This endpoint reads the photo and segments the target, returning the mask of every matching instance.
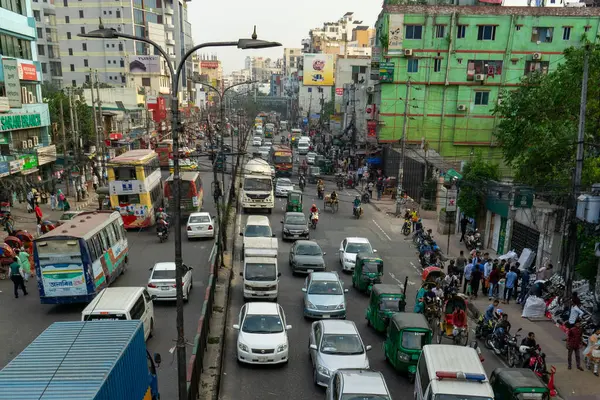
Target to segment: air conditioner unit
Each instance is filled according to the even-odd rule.
[[[540,53],[533,53],[532,55],[532,59],[535,60],[541,60],[542,58],[542,54]]]
[[[34,144],[33,146],[33,140],[31,139],[30,138],[27,142],[27,148],[33,148]]]
[[[475,80],[478,81],[484,81],[485,79],[485,75],[483,74],[476,74],[475,76]]]
[[[27,149],[28,147],[28,143],[25,139],[24,141],[22,141],[21,145],[21,149]]]
[[[34,146],[38,146],[39,145],[39,141],[38,137],[33,137],[33,144]]]
[[[374,87],[372,86],[368,86],[366,90],[368,94],[369,93],[373,93],[374,91]]]
[[[405,57],[409,57],[413,55],[413,50],[411,49],[404,49],[404,55]]]
[[[457,107],[458,111],[465,111],[467,110],[467,106],[464,104],[459,104]]]

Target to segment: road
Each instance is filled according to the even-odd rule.
[[[382,345],[385,338],[366,325],[365,312],[368,302],[368,296],[357,292],[351,285],[351,275],[342,273],[337,251],[343,239],[350,236],[367,237],[384,261],[384,283],[403,285],[405,277],[409,278],[407,311],[413,309],[416,292],[420,286],[420,269],[416,255],[416,251],[400,232],[401,226],[369,205],[365,206],[363,218],[357,220],[352,217],[352,201],[357,193],[351,190],[344,190],[339,193],[340,205],[338,213],[334,215],[329,211],[322,210],[322,201],[316,200],[316,185],[307,185],[303,202],[305,212],[313,202],[321,209],[319,225],[315,231],[311,231],[311,239],[316,240],[326,253],[325,259],[328,270],[338,271],[348,291],[346,297],[348,314],[347,319],[356,322],[365,345],[372,345],[373,349],[368,353],[371,367],[375,370],[382,371],[394,398],[401,398],[412,396],[413,387],[405,376],[401,376],[384,360]],[[243,303],[241,279],[236,273],[232,283],[221,388],[219,399],[224,400],[298,400],[324,398],[324,389],[314,385],[312,370],[307,351],[310,322],[303,318],[301,288],[305,277],[292,275],[288,267],[288,257],[291,243],[279,241],[278,259],[281,275],[278,301],[286,312],[287,323],[293,326],[288,332],[290,345],[290,358],[288,366],[242,366],[236,360],[236,346],[237,332],[231,328],[237,321],[240,308]],[[281,221],[284,214],[285,199],[278,199],[270,221],[275,234],[281,236]],[[485,358],[484,366],[488,372],[502,365],[497,358],[482,348]],[[329,194],[334,187],[334,182],[327,182],[325,192]],[[245,216],[241,216],[241,227],[245,222]]]
[[[86,304],[58,306],[41,305],[34,283],[30,281],[29,286],[31,295],[15,299],[12,294],[12,282],[3,279],[0,283],[0,340],[3,350],[0,356],[0,368],[4,366],[26,347],[30,342],[52,323],[58,321],[79,320],[81,311]],[[158,261],[174,261],[174,235],[172,231],[167,242],[159,243],[154,228],[144,231],[129,231],[127,235],[130,247],[129,266],[127,272],[116,280],[113,286],[146,286],[149,275],[149,269]],[[182,222],[182,246],[184,263],[193,268],[193,289],[188,303],[184,305],[185,336],[190,344],[187,351],[188,359],[191,354],[192,346],[202,308],[205,287],[208,277],[208,267],[207,262],[214,240],[203,240],[187,241],[185,231],[185,222]],[[150,353],[159,352],[163,359],[159,373],[159,386],[162,399],[177,399],[177,376],[175,355],[169,355],[176,339],[175,317],[175,302],[155,302],[155,335],[147,341]],[[201,172],[205,193],[203,210],[216,216],[216,211],[210,190],[213,179],[213,172]],[[168,178],[168,171],[163,171],[163,179]],[[226,186],[229,181],[229,176],[225,175]],[[206,164],[208,159],[204,159],[200,165]],[[205,171],[206,167],[200,166]]]

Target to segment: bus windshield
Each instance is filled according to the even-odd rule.
[[[274,163],[278,164],[285,163],[292,163],[292,157],[291,155],[281,156],[276,156],[278,155],[274,156]]]
[[[272,183],[271,179],[255,178],[246,178],[244,181],[244,190],[249,191],[272,191]]]

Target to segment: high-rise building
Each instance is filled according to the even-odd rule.
[[[51,143],[49,106],[43,102],[40,84],[42,76],[37,57],[36,28],[33,22],[33,11],[30,1],[0,1],[0,8],[0,90],[0,188],[8,186],[2,182],[13,179],[22,183],[29,179],[37,183],[50,179],[53,164],[56,159],[56,147]],[[35,175],[39,175],[39,179],[35,179]]]
[[[32,4],[33,16],[36,24],[37,44],[36,42],[38,58],[42,74],[42,78],[44,82],[51,82],[61,87],[63,81],[62,68],[60,60],[60,54],[56,22],[56,11],[54,1],[42,0],[33,0]]]
[[[284,48],[283,67],[283,71],[282,71],[285,76],[289,76],[294,72],[298,71],[300,65],[303,58],[302,49],[300,48]]]

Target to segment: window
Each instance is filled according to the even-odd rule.
[[[569,27],[565,26],[564,28],[563,26],[563,40],[569,40],[570,38],[571,31],[571,27]]]
[[[34,17],[34,18],[37,22],[41,22],[40,11],[36,10],[33,11]]]
[[[422,26],[420,25],[405,25],[405,39],[422,39]]]
[[[0,8],[3,8],[16,13],[26,16],[25,1],[17,0],[0,0]]]
[[[0,34],[0,53],[2,56],[9,57],[19,58],[31,60],[32,58],[32,54],[31,41],[26,40],[15,37],[11,35]]]
[[[84,67],[88,67],[89,65],[88,59],[84,59]]]
[[[37,36],[39,39],[43,39],[43,29],[39,27],[37,29],[36,27]]]
[[[412,58],[408,60],[408,73],[416,73],[418,72],[419,60],[420,59]]]
[[[516,25],[515,28],[516,31],[520,31],[522,27],[522,25]]]
[[[145,305],[144,300],[142,296],[139,297],[139,298],[131,309],[130,312],[130,316],[132,320],[138,320],[141,318],[145,311]]]
[[[107,42],[106,47],[106,48],[110,48],[110,46]]]
[[[532,32],[531,41],[533,42],[550,43],[552,42],[553,34],[553,29],[555,28],[549,27],[534,27],[532,28]]]
[[[67,32],[67,39],[71,39],[72,37],[71,32]]]
[[[525,75],[532,73],[537,73],[546,74],[548,73],[549,65],[549,61],[528,61],[526,62],[525,71]]]
[[[438,38],[444,38],[445,30],[445,25],[435,25],[435,37]]]
[[[85,34],[85,27],[81,26],[80,28],[80,32],[81,34]]]
[[[588,32],[590,30],[591,26],[585,26],[584,29],[585,32]]]
[[[438,58],[434,59],[434,72],[439,72],[441,71],[441,67],[442,59]]]
[[[72,86],[76,86],[76,80],[72,80]]]
[[[124,67],[125,65],[124,61],[122,58],[120,61],[120,67]]]
[[[70,71],[74,72],[75,71],[75,67],[74,64],[70,64]]]
[[[47,64],[45,63],[41,63],[42,74],[43,73],[47,73]]]
[[[66,24],[70,23],[70,17],[69,16],[65,16],[65,23],[68,23]]]
[[[467,64],[467,80],[474,80],[474,76],[478,74],[483,74],[489,77],[494,77],[502,74],[503,61],[497,60],[469,60]]]
[[[475,105],[488,105],[489,101],[489,92],[487,91],[475,91]]]
[[[63,5],[64,7],[68,7],[68,0],[63,0]]]
[[[37,45],[37,47],[38,55],[43,56],[45,55],[45,47],[42,45]]]
[[[424,357],[421,357],[419,361],[417,366],[419,378],[421,382],[421,386],[423,391],[423,395],[427,389],[429,385],[430,381],[429,375],[426,363]]]
[[[142,86],[146,87],[150,87],[151,85],[151,79],[147,77],[143,78],[142,79]]]
[[[87,45],[86,43],[82,43],[82,49],[83,51],[87,51]]]
[[[466,34],[466,30],[467,26],[465,25],[458,25],[457,28],[457,39],[465,38]]]
[[[121,43],[119,43],[118,49],[120,50],[118,51],[123,51],[124,49],[123,44]]]
[[[478,36],[477,40],[495,40],[496,30],[496,26],[494,25],[482,25],[478,26]]]
[[[79,18],[84,18],[84,14],[83,10],[79,10]]]
[[[121,77],[121,81],[122,83],[126,83],[126,78],[123,74]]]
[[[73,49],[71,48],[68,49],[68,54],[71,56],[73,56]]]
[[[120,10],[116,10],[116,16],[117,18],[121,18],[121,14]]]

